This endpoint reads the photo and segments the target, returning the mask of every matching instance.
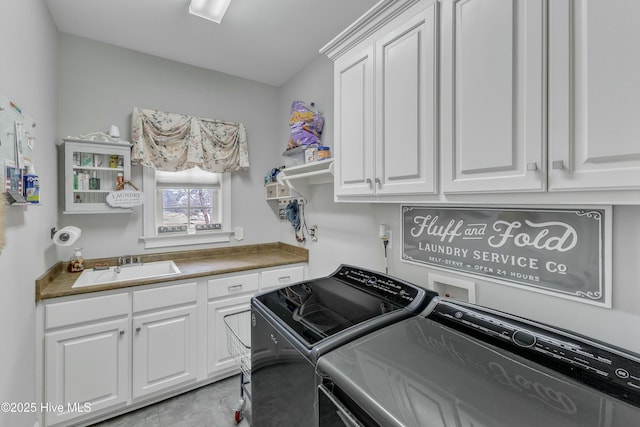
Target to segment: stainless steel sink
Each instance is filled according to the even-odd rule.
[[[83,271],[75,282],[72,288],[76,288],[104,284],[108,284],[142,279],[146,279],[176,275],[181,273],[174,261],[159,261],[155,262],[151,262],[138,265],[130,265],[121,267],[119,273],[116,267],[111,267],[106,270],[102,270],[88,269]]]

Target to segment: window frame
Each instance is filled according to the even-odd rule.
[[[144,192],[143,215],[143,235],[140,239],[145,242],[145,249],[167,247],[229,242],[232,233],[231,228],[231,178],[229,173],[220,173],[220,189],[221,193],[220,202],[222,206],[220,213],[221,230],[199,230],[192,234],[186,232],[181,232],[162,234],[157,234],[157,215],[163,216],[158,210],[156,197],[157,193],[155,168],[143,166],[143,188]]]

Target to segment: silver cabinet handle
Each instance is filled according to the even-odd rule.
[[[141,327],[137,326],[139,327],[136,327],[135,331],[137,332],[135,333],[140,333],[141,329]]]
[[[558,170],[564,169],[565,167],[563,160],[557,160],[552,162],[552,168]]]
[[[229,293],[233,293],[242,291],[243,284],[236,284],[234,285],[228,286],[228,291]]]
[[[381,186],[381,181],[380,179],[376,177],[375,180],[376,185],[379,189]]]
[[[121,336],[125,334],[125,330],[120,330],[119,332],[119,336],[120,334]]]
[[[538,169],[537,162],[527,163],[527,171],[537,171]]]
[[[368,178],[364,181],[368,184],[369,188],[372,188],[372,180],[369,178]]]
[[[291,280],[291,276],[289,275],[287,276],[282,276],[278,278],[279,282],[282,283],[287,283]]]

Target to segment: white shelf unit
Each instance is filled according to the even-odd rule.
[[[118,173],[122,173],[125,180],[130,179],[130,171],[131,167],[130,158],[131,144],[124,142],[117,143],[101,142],[73,139],[63,139],[61,146],[62,181],[64,190],[64,214],[130,213],[133,209],[112,208],[106,202],[107,195],[116,189]],[[80,173],[88,172],[91,177],[95,173],[96,178],[100,178],[100,189],[74,188],[74,172]],[[110,168],[110,162],[112,155],[119,158],[116,166]],[[102,166],[95,166],[95,158],[102,160]],[[92,159],[90,163],[83,164],[83,158]],[[79,194],[81,202],[77,201]]]
[[[277,176],[278,183],[288,186],[292,191],[294,191],[304,198],[308,200],[309,189],[309,185],[333,183],[334,159],[326,159],[298,166],[288,167],[281,171]]]

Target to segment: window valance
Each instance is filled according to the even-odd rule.
[[[216,173],[231,172],[249,167],[247,139],[244,124],[194,117],[181,114],[169,113],[135,107],[132,114],[132,162],[164,171],[178,171],[190,169],[197,166],[203,170]]]

